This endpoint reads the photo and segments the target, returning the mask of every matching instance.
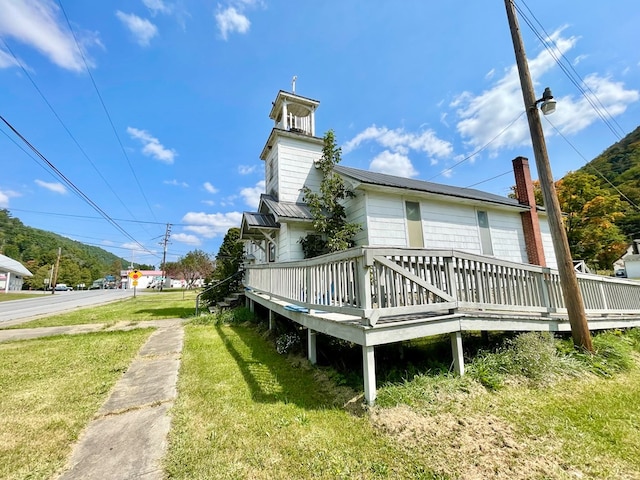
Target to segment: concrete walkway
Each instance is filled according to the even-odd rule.
[[[140,350],[125,374],[114,387],[110,396],[80,436],[64,471],[57,479],[62,480],[121,480],[130,479],[159,480],[163,478],[161,461],[167,446],[166,438],[170,428],[170,418],[168,413],[177,395],[176,387],[184,336],[183,320],[177,319],[148,322],[140,322],[135,325],[121,324],[105,329],[103,325],[91,325],[0,331],[0,341],[14,340],[61,334],[79,334],[88,332],[140,328],[151,326],[158,328]]]

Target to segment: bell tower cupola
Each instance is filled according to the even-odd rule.
[[[272,104],[269,117],[275,123],[260,156],[265,163],[265,193],[277,202],[303,202],[302,189],[306,186],[314,190],[318,189],[321,181],[321,173],[315,166],[315,162],[322,157],[323,139],[316,136],[315,112],[321,102],[295,94],[295,78],[294,76],[291,92],[280,90]]]
[[[318,101],[299,96],[294,93],[290,93],[280,90],[273,104],[269,117],[275,121],[274,127],[282,130],[305,134],[311,136],[315,136],[315,111],[319,103]]]

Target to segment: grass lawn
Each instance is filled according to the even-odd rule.
[[[287,358],[276,353],[274,347],[252,328],[223,326],[191,326],[187,327],[178,389],[178,400],[172,412],[173,422],[165,468],[170,478],[191,479],[267,479],[407,478],[440,479],[421,460],[398,446],[393,440],[375,430],[365,414],[351,413],[342,406],[356,394],[345,388],[338,388],[303,361],[291,363]],[[354,407],[363,402],[360,397],[354,400]]]
[[[179,384],[179,399],[173,410],[173,423],[165,469],[170,478],[256,478],[323,478],[552,479],[640,479],[640,369],[637,353],[631,368],[605,379],[586,372],[576,378],[561,378],[542,386],[512,379],[500,390],[490,391],[469,376],[461,378],[450,375],[419,375],[401,384],[379,385],[379,407],[357,411],[363,397],[347,402],[358,393],[336,385],[319,369],[309,367],[306,362],[277,354],[271,341],[249,326],[201,326],[189,325],[187,331]]]
[[[51,337],[33,340],[0,343],[0,479],[47,479],[63,467],[79,434],[106,399],[112,387],[129,365],[138,350],[151,333],[149,328],[134,331]]]
[[[95,307],[85,308],[65,313],[42,318],[12,326],[6,328],[28,328],[88,324],[98,323],[113,324],[119,321],[138,322],[171,318],[187,318],[195,313],[195,300],[197,292],[193,290],[187,291],[166,291],[160,292],[146,292],[142,295]]]
[[[10,301],[24,299],[40,297],[44,297],[48,293],[50,296],[50,292],[46,292],[42,292],[34,293],[0,293],[0,302],[6,301]]]

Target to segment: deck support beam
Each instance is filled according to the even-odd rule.
[[[317,363],[317,353],[316,346],[317,332],[311,329],[307,329],[308,356],[309,362],[314,365]]]
[[[363,359],[364,392],[365,400],[368,405],[373,405],[375,401],[377,392],[376,391],[375,359],[374,352],[374,346],[368,346],[362,345]]]
[[[275,313],[273,310],[269,310],[268,317],[268,327],[269,331],[273,330],[275,325],[274,326],[275,320]]]
[[[453,359],[454,369],[455,373],[460,376],[464,376],[464,362],[462,340],[462,335],[460,331],[450,333],[451,344]]]

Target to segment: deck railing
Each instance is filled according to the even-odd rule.
[[[244,283],[247,287],[306,308],[355,315],[368,325],[374,325],[380,317],[417,314],[438,311],[489,310],[546,315],[553,313],[566,313],[558,272],[547,268],[498,260],[494,258],[457,251],[368,247],[358,247],[346,251],[301,261],[249,266],[246,271]],[[582,292],[587,314],[640,314],[640,282],[578,273],[578,281]]]

